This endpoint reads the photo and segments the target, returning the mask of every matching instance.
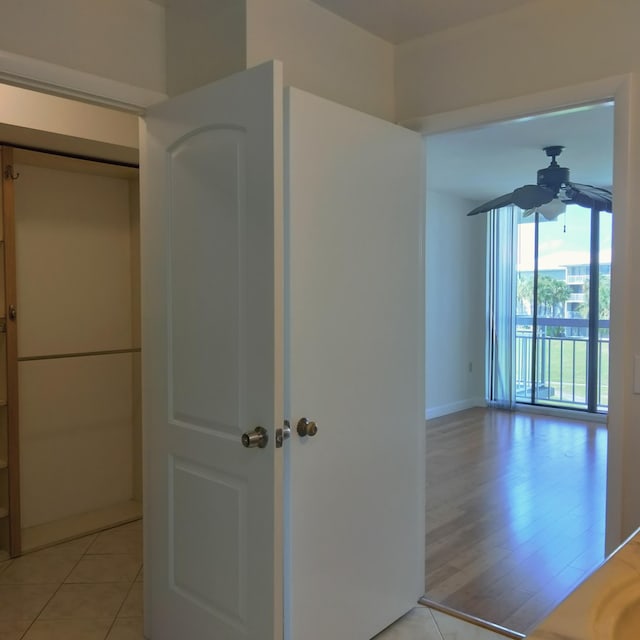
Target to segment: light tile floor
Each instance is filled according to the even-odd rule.
[[[505,640],[505,636],[498,634],[456,618],[426,607],[418,606],[412,610],[397,622],[375,637],[375,640]]]
[[[142,522],[138,521],[29,554],[0,564],[0,640],[142,640]]]
[[[0,563],[0,640],[142,640],[142,522],[138,521]],[[396,623],[377,636],[374,640],[504,640],[504,637],[439,612],[418,606]]]

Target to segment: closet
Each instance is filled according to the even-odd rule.
[[[142,493],[141,488],[139,270],[138,168],[16,148],[2,147],[3,189],[2,296],[8,319],[2,319],[0,397],[2,415],[0,440],[0,548],[14,555],[140,517]]]

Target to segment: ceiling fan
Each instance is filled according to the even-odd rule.
[[[565,210],[566,204],[574,204],[594,210],[612,212],[612,194],[608,189],[573,182],[569,181],[569,169],[558,165],[556,159],[565,147],[557,145],[544,147],[547,157],[551,158],[550,166],[537,171],[537,185],[525,185],[516,189],[512,192],[493,199],[475,208],[466,215],[472,216],[513,204],[524,210],[524,217],[538,211],[549,220],[553,220]]]

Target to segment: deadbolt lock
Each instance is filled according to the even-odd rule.
[[[284,420],[283,427],[276,430],[276,448],[281,448],[285,440],[289,439],[291,432],[290,424],[289,420]]]
[[[260,426],[257,426],[253,431],[244,433],[241,438],[242,444],[245,448],[265,448],[267,445],[269,440],[267,430]]]
[[[297,432],[300,437],[303,437],[307,436],[312,437],[316,435],[318,430],[316,422],[307,420],[309,419],[303,417],[298,421],[297,426]]]

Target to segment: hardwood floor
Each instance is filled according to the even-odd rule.
[[[524,634],[530,630],[604,559],[605,495],[607,431],[605,425],[545,416],[484,409],[472,409],[427,421],[426,597],[445,606]]]

